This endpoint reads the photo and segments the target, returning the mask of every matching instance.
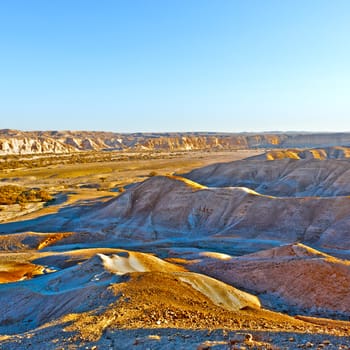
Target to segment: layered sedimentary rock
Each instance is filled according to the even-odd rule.
[[[350,133],[317,133],[313,134],[303,133],[263,133],[259,134],[249,133],[207,133],[203,132],[183,133],[135,133],[129,134],[106,132],[72,131],[35,131],[25,132],[16,130],[4,129],[0,131],[0,154],[21,154],[44,153],[64,153],[84,151],[118,150],[141,151],[151,151],[162,150],[166,151],[187,150],[226,149],[265,148],[308,147],[318,147],[350,145]]]

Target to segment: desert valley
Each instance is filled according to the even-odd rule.
[[[0,132],[0,349],[299,349],[350,349],[350,133],[166,133],[124,134],[64,131],[28,132],[7,129]]]

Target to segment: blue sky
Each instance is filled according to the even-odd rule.
[[[14,128],[26,130],[104,130],[124,132],[149,131],[224,131],[228,132],[277,130],[350,131],[350,0],[95,0],[2,0],[0,4],[0,128]]]

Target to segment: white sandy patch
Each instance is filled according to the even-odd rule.
[[[209,298],[216,305],[224,307],[225,309],[237,311],[247,306],[255,307],[256,308],[262,307],[258,298],[252,295],[236,289],[231,287],[224,283],[204,275],[193,273],[188,274],[181,274],[179,277],[180,280],[191,285],[192,287],[200,292]]]
[[[206,257],[215,259],[224,260],[229,260],[233,257],[227,254],[214,252],[202,252],[198,254],[200,255],[198,256],[202,257]]]
[[[249,194],[257,195],[259,196],[260,194],[253,190],[249,188],[245,187],[237,187],[240,189]]]
[[[141,272],[150,271],[134,256],[130,255],[127,257],[116,255],[109,256],[102,254],[98,254],[102,260],[105,268],[109,271],[116,274],[124,274],[134,272]]]
[[[208,189],[208,187],[200,184],[200,183],[195,182],[189,179],[185,178],[181,176],[171,175],[166,176],[171,179],[172,179],[183,182],[184,183],[188,186],[193,189],[199,190]]]
[[[109,256],[102,254],[97,254],[102,260],[104,267],[109,271],[116,274],[121,274],[119,275],[135,272],[160,271],[166,272],[179,271],[183,271],[183,269],[175,265],[166,262],[158,258],[151,255],[147,254],[132,252],[127,252],[120,254],[116,254]]]

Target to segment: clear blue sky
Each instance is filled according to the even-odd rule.
[[[105,130],[125,132],[142,131],[223,131],[229,132],[275,130],[350,131],[350,0],[344,0],[81,0],[1,0],[0,5],[0,128],[14,128],[28,130],[72,129],[77,130]]]

